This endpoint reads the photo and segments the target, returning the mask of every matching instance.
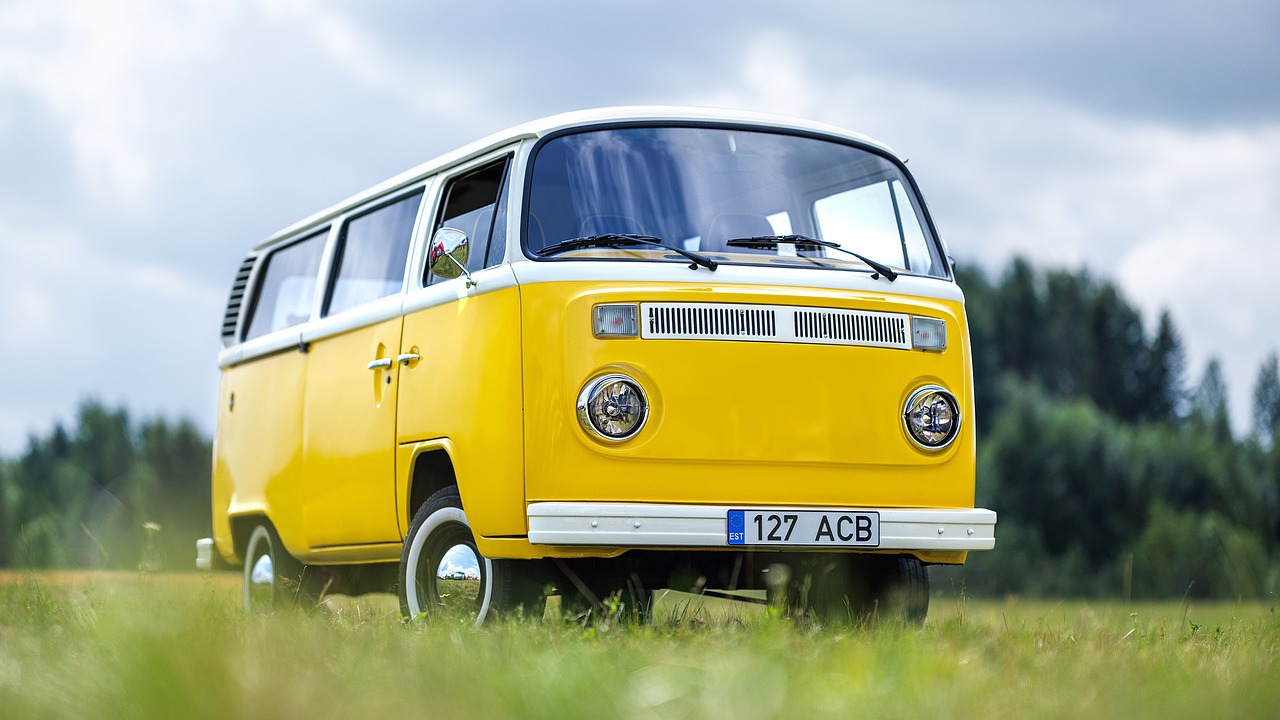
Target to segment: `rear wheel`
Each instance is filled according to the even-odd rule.
[[[482,624],[499,616],[523,612],[526,616],[540,618],[543,610],[543,586],[536,581],[536,564],[530,561],[487,559],[478,550],[456,486],[450,486],[435,493],[419,508],[412,521],[403,548],[398,580],[401,614],[410,619],[453,619]]]
[[[274,528],[269,523],[263,522],[252,528],[246,547],[243,581],[243,606],[247,612],[264,612],[275,608],[292,606],[299,601],[302,590],[304,566],[287,552]]]

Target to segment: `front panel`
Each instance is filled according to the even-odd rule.
[[[901,419],[904,405],[914,390],[929,384],[947,387],[959,400],[964,413],[973,412],[963,307],[957,302],[848,291],[776,287],[566,283],[545,282],[522,287],[526,335],[525,372],[527,501],[576,501],[894,507],[973,507],[975,442],[971,423],[963,424],[958,439],[943,450],[923,451],[908,438]],[[951,345],[939,353],[899,348],[897,333],[874,345],[831,344],[831,337],[778,341],[677,338],[596,339],[592,332],[592,307],[602,303],[689,304],[711,308],[745,306],[798,308],[802,312],[847,310],[884,315],[922,315],[945,320]],[[601,442],[583,429],[574,413],[577,394],[595,376],[616,372],[638,379],[649,399],[649,416],[643,429],[624,443]],[[651,319],[641,312],[642,326]]]

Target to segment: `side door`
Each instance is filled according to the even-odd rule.
[[[395,433],[399,368],[397,358],[402,326],[401,304],[408,256],[424,193],[421,187],[358,210],[343,219],[330,264],[326,295],[314,331],[303,338],[309,349],[303,431],[303,464],[308,490],[302,505],[307,543],[314,553],[339,552],[356,545],[399,547],[400,539],[395,508]]]

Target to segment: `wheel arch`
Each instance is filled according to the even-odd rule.
[[[415,447],[412,459],[412,468],[408,475],[408,485],[405,498],[403,527],[407,527],[419,508],[434,494],[440,490],[450,486],[459,485],[453,457],[454,447],[446,440],[442,439],[437,441],[422,443]],[[460,497],[464,490],[459,487]]]
[[[236,565],[243,565],[247,551],[250,538],[255,527],[259,525],[267,525],[274,531],[278,532],[268,516],[261,511],[232,516],[228,518],[232,536],[233,546],[237,561]]]

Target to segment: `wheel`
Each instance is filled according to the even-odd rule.
[[[489,559],[479,553],[456,486],[450,486],[434,493],[416,512],[405,540],[398,576],[399,596],[402,616],[412,619],[454,619],[482,624],[499,616],[514,614],[522,608],[526,617],[541,618],[543,607],[543,587],[537,581],[537,562]]]
[[[899,618],[910,623],[922,623],[927,614],[929,599],[927,568],[915,557],[831,554],[788,556],[785,561],[768,566],[768,595],[770,603],[783,606],[791,616],[810,618],[829,625],[843,625],[876,621],[888,618]]]
[[[250,535],[246,548],[243,579],[243,606],[247,612],[264,612],[275,608],[292,606],[298,603],[302,594],[304,567],[286,551],[277,533],[271,525],[265,522],[255,526]]]
[[[792,617],[812,619],[827,625],[846,625],[861,621],[869,614],[868,610],[873,596],[873,578],[864,572],[860,572],[858,557],[842,554],[815,553],[788,557],[785,571],[775,565],[769,567],[770,574],[768,597],[770,604],[782,604]]]
[[[917,558],[905,556],[882,558],[875,598],[878,606],[878,614],[885,617],[898,618],[910,624],[923,623],[927,615],[929,603],[929,584],[927,567]]]

